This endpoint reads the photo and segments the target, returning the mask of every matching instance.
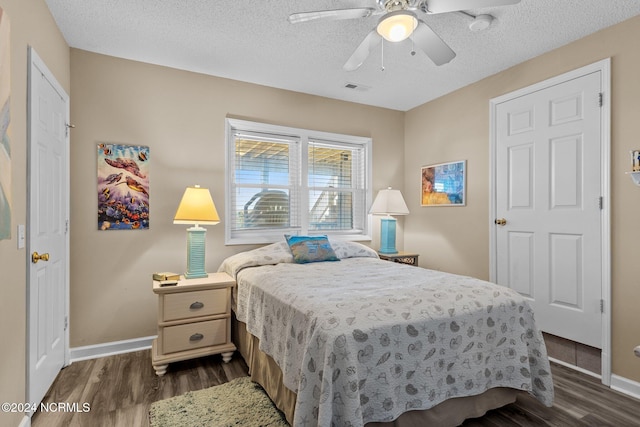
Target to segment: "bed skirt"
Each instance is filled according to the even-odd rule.
[[[406,412],[392,422],[375,422],[367,423],[365,427],[419,427],[427,425],[435,425],[442,427],[460,425],[465,419],[480,417],[488,411],[514,402],[521,391],[508,388],[493,388],[477,396],[454,398],[443,402],[428,410],[417,410]],[[296,394],[283,385],[281,370],[270,356],[259,350],[259,339],[247,332],[245,323],[238,321],[234,315],[232,328],[233,340],[248,366],[251,379],[262,386],[275,404],[284,414],[288,422],[293,425],[296,398]]]

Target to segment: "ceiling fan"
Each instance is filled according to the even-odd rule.
[[[378,7],[367,7],[303,12],[291,14],[288,19],[291,23],[301,23],[318,20],[340,20],[364,18],[376,15],[382,15],[375,28],[371,30],[342,67],[347,71],[352,71],[358,69],[369,55],[373,48],[380,44],[383,38],[391,42],[399,42],[411,37],[415,44],[438,66],[448,63],[456,56],[455,52],[422,20],[417,17],[416,10],[428,15],[455,12],[461,12],[468,10],[517,4],[521,0],[376,0]],[[479,15],[478,27],[486,25],[492,18],[488,15]]]

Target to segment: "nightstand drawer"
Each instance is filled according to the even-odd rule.
[[[216,320],[179,325],[163,328],[162,332],[162,353],[170,353],[223,344],[227,342],[227,319]]]
[[[164,295],[163,315],[163,321],[167,321],[227,313],[229,300],[227,296],[228,288],[216,289],[168,294]]]

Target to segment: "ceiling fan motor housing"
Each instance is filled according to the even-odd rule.
[[[409,0],[377,0],[380,7],[388,12],[400,10],[405,10],[409,8],[410,4]]]

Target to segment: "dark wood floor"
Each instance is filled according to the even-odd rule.
[[[61,372],[44,399],[44,403],[57,402],[77,403],[81,409],[83,403],[90,403],[90,412],[47,412],[33,414],[32,427],[48,427],[67,426],[148,427],[148,413],[151,403],[192,390],[197,390],[220,384],[247,374],[247,366],[237,354],[229,364],[222,363],[219,356],[210,357],[171,364],[165,376],[157,377],[150,363],[150,350],[73,363]],[[553,364],[552,369],[556,394],[554,406],[548,409],[531,397],[524,395],[513,404],[490,412],[481,418],[465,421],[464,426],[615,426],[640,426],[640,401],[609,389],[600,384],[599,380],[562,366]]]

